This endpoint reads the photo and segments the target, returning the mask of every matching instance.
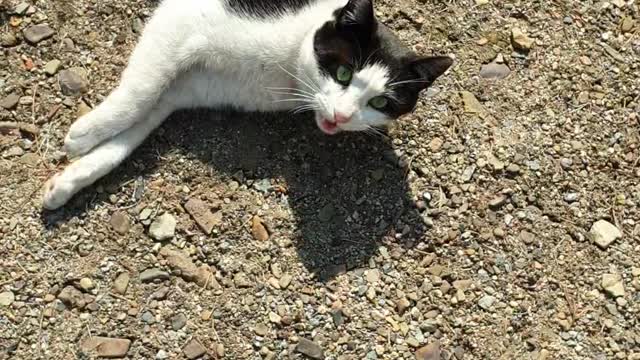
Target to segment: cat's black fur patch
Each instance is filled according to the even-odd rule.
[[[390,73],[389,89],[391,93],[387,107],[381,110],[392,118],[397,118],[413,110],[417,102],[420,92],[429,86],[450,67],[453,61],[447,57],[421,58],[414,53],[407,47],[385,26],[374,17],[372,0],[350,0],[346,7],[335,12],[335,20],[327,22],[316,32],[314,40],[314,48],[321,70],[328,76],[334,77],[340,64],[352,67],[356,71],[368,64],[379,64],[388,68]]]
[[[335,76],[339,65],[348,65],[356,69],[367,64],[376,63],[386,66],[390,72],[390,85],[395,82],[403,82],[390,87],[391,95],[387,107],[381,110],[392,118],[397,118],[413,110],[417,102],[420,92],[432,84],[453,62],[450,58],[443,57],[428,59],[420,58],[412,52],[388,29],[375,18],[372,0],[350,0],[344,8],[337,9],[334,13],[335,19],[324,24],[315,34],[314,47],[321,70],[328,76]],[[264,18],[277,17],[297,12],[319,0],[226,0],[225,5],[228,11],[238,15],[254,18]]]
[[[246,16],[254,18],[262,18],[277,17],[297,12],[318,0],[226,0],[225,6],[228,11],[241,16]]]

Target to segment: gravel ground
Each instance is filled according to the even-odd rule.
[[[424,95],[416,112],[398,122],[386,137],[359,134],[324,137],[308,117],[194,111],[176,114],[115,172],[83,192],[61,211],[42,212],[40,202],[42,184],[67,161],[59,151],[64,135],[75,118],[100,102],[114,87],[140,30],[157,3],[145,0],[37,0],[25,2],[0,1],[0,359],[81,359],[110,356],[138,359],[301,359],[640,359],[640,133],[640,10],[636,1],[378,0],[378,15],[420,53],[455,53],[456,66]]]

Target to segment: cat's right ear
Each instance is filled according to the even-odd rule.
[[[336,22],[338,29],[347,30],[359,33],[366,33],[371,34],[374,28],[375,23],[373,3],[373,0],[349,0],[347,4],[341,9],[337,17]]]
[[[411,71],[415,74],[417,79],[420,80],[421,87],[425,88],[429,86],[438,78],[442,75],[452,66],[454,61],[451,57],[445,56],[436,56],[434,57],[425,57],[414,60],[409,64]]]

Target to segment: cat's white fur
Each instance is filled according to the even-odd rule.
[[[320,26],[331,19],[333,11],[346,5],[347,0],[321,0],[299,13],[271,19],[250,19],[227,12],[221,0],[164,0],[147,25],[129,61],[118,87],[99,106],[73,123],[65,140],[65,149],[70,156],[79,158],[46,183],[43,205],[48,209],[60,208],[77,192],[107,174],[116,167],[157,127],[176,109],[229,105],[248,111],[267,111],[288,110],[303,106],[315,112],[318,125],[324,132],[359,131],[384,124],[391,119],[368,106],[369,99],[384,93],[388,77],[388,71],[381,65],[370,64],[355,74],[350,86],[346,89],[318,71],[313,49],[313,35]],[[349,122],[336,124],[331,131],[322,126],[324,121],[333,121],[335,113],[351,117]]]

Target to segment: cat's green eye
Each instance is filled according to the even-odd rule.
[[[340,65],[337,69],[336,75],[336,79],[341,83],[344,84],[348,84],[351,80],[353,75],[352,70],[348,67],[344,65]]]
[[[387,106],[388,102],[387,98],[382,96],[379,96],[372,98],[369,103],[373,108],[377,109],[381,109]]]

